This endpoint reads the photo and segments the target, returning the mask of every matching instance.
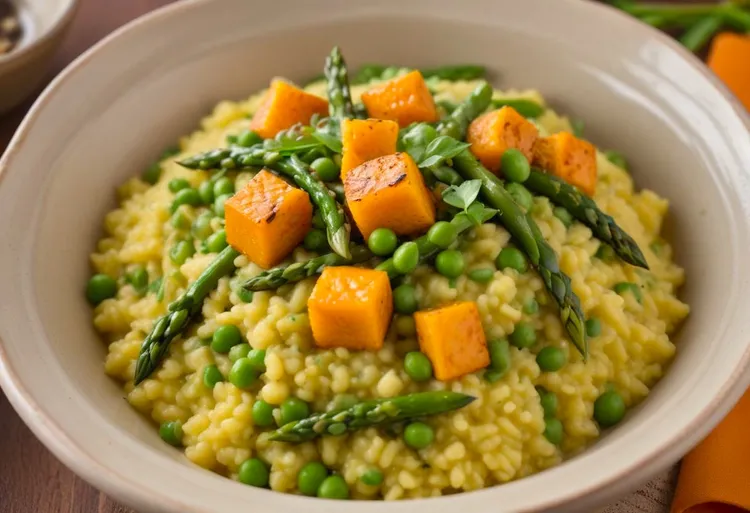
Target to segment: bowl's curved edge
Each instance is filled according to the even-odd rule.
[[[3,346],[4,342],[0,339],[0,385],[15,410],[31,430],[55,456],[76,473],[108,494],[129,505],[154,511],[194,513],[211,513],[175,499],[167,494],[147,498],[142,495],[143,491],[128,480],[127,475],[106,468],[68,437],[65,433],[40,407],[23,386],[20,378],[11,366]],[[584,490],[580,489],[541,505],[537,509],[524,511],[540,511],[564,506],[588,496],[601,502],[607,488],[616,486],[626,478],[637,473],[649,474],[676,461],[707,435],[736,404],[750,384],[750,347],[748,347],[737,369],[727,380],[722,390],[721,398],[702,411],[692,424],[673,436],[671,442],[659,452],[632,464],[618,475],[597,483]],[[4,174],[38,113],[46,104],[53,100],[56,89],[72,75],[84,67],[99,50],[118,38],[123,33],[143,24],[152,22],[179,10],[187,10],[212,0],[185,0],[159,8],[124,25],[94,45],[68,65],[46,88],[34,103],[11,140],[6,151],[0,159],[0,182],[4,178]],[[655,29],[651,29],[655,37],[681,55],[717,89],[750,132],[750,115],[726,86],[698,58],[669,36]],[[577,8],[599,9],[602,15],[625,17],[636,23],[630,16],[609,5],[575,0],[562,0]],[[77,6],[77,0],[72,5]]]

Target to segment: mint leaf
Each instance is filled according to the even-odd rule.
[[[480,225],[492,218],[497,212],[497,210],[491,208],[485,207],[482,203],[475,201],[466,209],[466,214],[472,222],[476,225]]]
[[[320,143],[324,145],[328,148],[335,153],[342,153],[343,146],[341,141],[337,138],[327,133],[323,132],[319,130],[317,130],[312,133],[312,137]]]
[[[453,158],[466,149],[470,147],[470,144],[461,142],[449,136],[439,136],[431,142],[426,148],[424,153],[425,159],[419,163],[419,167],[432,167],[441,164],[447,160]]]
[[[466,210],[475,202],[481,188],[481,180],[476,179],[463,182],[460,186],[450,186],[441,194],[444,202],[454,207]]]

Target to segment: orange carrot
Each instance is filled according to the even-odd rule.
[[[746,35],[725,32],[717,35],[712,43],[707,62],[709,66],[746,107],[750,110],[750,34]]]

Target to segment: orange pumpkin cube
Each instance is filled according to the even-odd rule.
[[[341,169],[341,178],[343,179],[348,171],[369,160],[386,155],[392,154],[397,151],[397,141],[399,128],[398,124],[391,120],[373,119],[360,120],[356,119],[344,119],[341,123],[343,150]]]
[[[500,170],[501,155],[507,150],[512,148],[520,150],[530,162],[533,154],[533,146],[538,136],[538,131],[535,125],[522,116],[513,108],[506,106],[482,115],[471,122],[468,129],[467,140],[471,145],[470,150],[489,170],[497,174]]]
[[[347,204],[354,220],[362,235],[366,238],[377,228],[389,228],[399,235],[411,235],[426,231],[435,221],[435,208],[432,196],[417,165],[407,153],[400,152],[370,160],[348,172],[343,181]]]
[[[438,121],[439,115],[433,98],[420,72],[413,71],[406,74],[375,86],[361,95],[362,101],[367,109],[369,116],[375,118],[393,120],[403,127],[415,122],[433,122]]]
[[[489,365],[490,359],[485,336],[476,302],[460,302],[435,309],[417,312],[414,316],[420,348],[430,359],[437,379],[443,381],[451,380],[476,371]]]
[[[291,186],[280,178],[263,169],[242,189],[225,202],[225,228],[228,243],[258,265],[266,269],[278,264],[302,241],[312,225],[312,205],[306,192]]]
[[[279,132],[299,123],[308,124],[313,114],[328,115],[328,101],[320,97],[309,93],[281,79],[274,79],[261,104],[251,120],[250,128],[264,138],[272,138]]]
[[[391,287],[387,273],[382,271],[343,266],[325,268],[316,283],[307,303],[309,317],[315,343],[320,348],[342,347],[354,350],[377,350],[382,347],[390,322],[393,308]]]
[[[534,146],[533,157],[533,163],[544,170],[553,174],[577,187],[591,197],[595,192],[597,177],[597,164],[595,147],[590,143],[574,136],[568,132],[561,132],[551,136],[538,139]]]

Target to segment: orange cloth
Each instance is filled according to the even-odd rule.
[[[750,512],[750,391],[748,391],[729,414],[712,433],[685,457],[682,464],[675,496],[671,509],[672,513],[739,513]]]

